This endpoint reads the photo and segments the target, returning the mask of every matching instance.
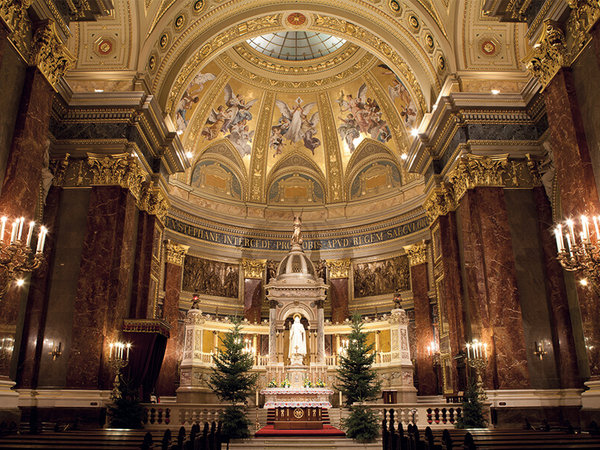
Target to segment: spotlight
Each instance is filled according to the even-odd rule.
[[[417,128],[413,128],[411,131],[411,135],[414,137],[418,136],[419,132]]]
[[[589,285],[588,284],[588,280],[585,278],[579,280],[580,285],[585,286]]]
[[[16,281],[16,285],[19,287],[22,287],[23,286],[25,282],[24,279],[17,279]]]
[[[402,155],[401,153],[401,158],[402,160],[406,160],[408,157],[409,156],[405,153],[403,153]]]
[[[492,89],[491,92],[494,95],[498,95],[500,92],[500,90],[496,89]]]
[[[194,154],[190,151],[187,151],[186,154],[186,156],[188,159],[192,159],[193,155]]]

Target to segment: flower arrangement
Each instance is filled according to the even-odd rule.
[[[321,387],[319,388],[325,387],[325,383],[320,379],[315,383],[315,387]]]
[[[290,381],[287,378],[282,381],[281,386],[283,388],[289,388],[291,385]]]
[[[312,383],[307,377],[306,379],[305,377],[303,386],[306,388],[310,388],[312,387]]]
[[[277,383],[274,379],[270,381],[267,386],[269,388],[274,388],[278,387]]]

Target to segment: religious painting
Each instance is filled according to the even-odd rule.
[[[187,127],[190,119],[195,109],[198,105],[205,86],[216,79],[217,67],[208,67],[204,69],[204,71],[199,73],[195,76],[187,87],[182,97],[177,104],[175,110],[176,111],[175,118],[176,126],[178,133],[182,133]]]
[[[209,141],[214,140],[222,136],[229,140],[243,157],[251,154],[251,145],[254,134],[254,130],[250,130],[250,123],[253,119],[252,108],[259,98],[252,98],[239,92],[234,91],[233,87],[229,83],[224,86],[224,102],[212,109],[200,135]]]
[[[217,161],[206,160],[197,164],[193,171],[191,179],[191,186],[201,189],[206,192],[225,197],[241,199],[241,185],[238,178],[231,169]]]
[[[411,129],[415,126],[417,118],[417,108],[415,103],[409,92],[398,76],[385,64],[379,64],[375,70],[378,77],[386,81],[385,84],[390,98],[396,107],[406,127]]]
[[[403,291],[410,289],[410,274],[408,260],[406,255],[396,257],[384,260],[364,263],[358,263],[354,264],[354,274],[353,281],[355,298],[366,297],[388,294],[392,295],[396,290]]]
[[[364,137],[369,137],[380,142],[385,143],[391,139],[391,132],[387,123],[382,117],[382,111],[377,101],[368,94],[368,86],[364,83],[358,88],[357,93],[340,90],[339,94],[335,100],[338,106],[339,119],[341,123],[338,127],[338,132],[347,150],[351,153],[355,152],[356,147]]]
[[[239,265],[209,260],[202,258],[186,255],[184,265],[182,286],[184,291],[195,292],[206,295],[231,298],[238,298],[239,290]]]
[[[316,102],[312,101],[307,103],[299,96],[290,104],[280,100],[276,100],[275,103],[280,112],[277,123],[271,127],[271,132],[269,144],[274,151],[273,157],[282,154],[285,143],[296,145],[300,144],[311,152],[314,157],[316,147],[321,146],[321,141],[317,136],[317,125],[319,122],[319,113],[316,106]]]
[[[311,177],[304,174],[294,173],[294,174],[283,176],[273,183],[269,191],[269,202],[273,204],[315,204],[324,203],[324,192],[321,184]]]
[[[370,164],[363,168],[356,176],[351,184],[350,197],[352,200],[364,197],[381,194],[392,190],[400,186],[401,182],[400,173],[396,165],[389,161],[382,160],[375,163]]]

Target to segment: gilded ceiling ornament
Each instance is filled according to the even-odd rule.
[[[329,279],[340,279],[349,278],[350,274],[351,262],[350,258],[344,258],[346,259],[334,260],[326,260],[326,265],[329,271]]]
[[[328,197],[333,202],[343,201],[343,169],[340,149],[335,127],[327,126],[322,127],[322,134],[324,141],[325,157],[328,185]],[[331,110],[331,103],[328,94],[323,92],[318,95],[319,109],[324,124],[331,124],[336,123]]]
[[[196,0],[193,5],[193,11],[196,13],[200,13],[203,9],[205,5],[205,0]]]
[[[261,109],[261,113],[257,124],[250,164],[250,200],[256,202],[261,202],[265,197],[266,158],[270,131],[270,125],[272,118],[272,113],[275,101],[275,92],[266,92],[263,101]]]
[[[424,241],[410,246],[405,246],[404,248],[407,254],[409,261],[409,265],[412,267],[422,264],[427,263],[427,245]]]
[[[183,266],[185,258],[185,256],[189,250],[189,246],[176,243],[168,239],[165,243],[166,259],[167,263],[174,264],[174,265]]]
[[[258,259],[256,260],[244,258],[242,260],[242,266],[244,278],[249,279],[264,279],[266,267],[267,259]]]
[[[533,55],[528,59],[527,68],[536,78],[538,78],[544,87],[549,83],[554,76],[568,61],[568,53],[564,33],[557,22],[549,19],[544,22],[544,29],[539,41],[533,46]]]
[[[54,21],[48,20],[39,25],[34,34],[32,39],[31,56],[31,63],[36,66],[48,81],[52,87],[56,89],[58,82],[73,65],[76,59],[72,56],[67,48],[58,37]]]

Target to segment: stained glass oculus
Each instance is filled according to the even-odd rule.
[[[318,58],[330,54],[344,45],[345,39],[321,33],[302,31],[288,31],[262,35],[248,40],[247,43],[256,50],[268,56],[280,59],[294,61],[308,60]]]

